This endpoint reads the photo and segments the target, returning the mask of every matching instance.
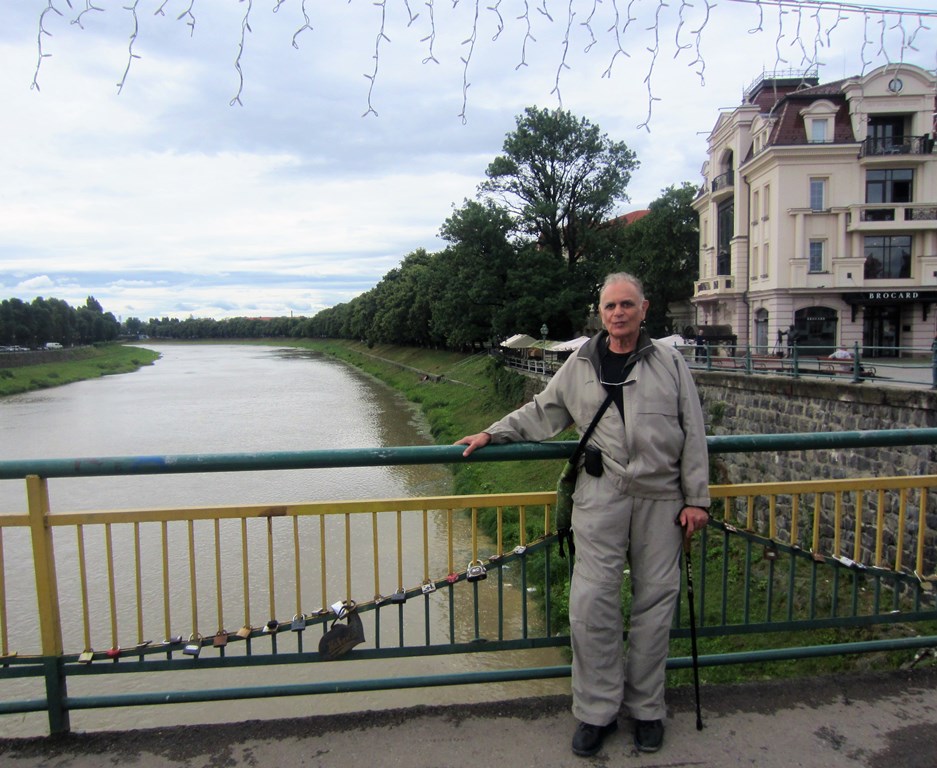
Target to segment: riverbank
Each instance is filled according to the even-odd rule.
[[[152,365],[159,357],[159,353],[153,350],[120,344],[107,344],[44,352],[34,352],[17,355],[13,365],[0,367],[0,396],[12,395],[97,378],[102,376],[133,372],[146,365]]]

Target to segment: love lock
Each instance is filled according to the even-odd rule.
[[[271,633],[275,634],[277,631],[279,626],[279,622],[275,619],[270,619],[265,625],[263,631],[265,633]]]
[[[399,604],[405,603],[407,599],[407,594],[403,587],[399,587],[397,591],[391,595],[390,600],[392,603]]]
[[[427,580],[423,582],[421,586],[421,590],[424,595],[427,595],[437,590],[435,583],[431,580],[427,579]]]
[[[121,654],[121,649],[118,645],[107,650],[106,654],[108,658],[114,659],[118,658]]]
[[[305,630],[306,626],[305,614],[295,614],[292,620],[291,627],[291,632],[301,632]]]
[[[220,629],[216,634],[213,639],[213,647],[219,648],[227,645],[228,639],[228,634],[226,630]]]
[[[78,662],[86,664],[92,662],[94,654],[93,650],[89,649],[79,654],[78,658]]]
[[[481,560],[474,560],[467,565],[466,576],[467,581],[474,582],[486,579],[487,575],[486,569]]]
[[[243,625],[235,634],[242,639],[246,639],[250,637],[252,632],[252,627],[248,624]]]
[[[189,638],[188,642],[183,649],[183,654],[198,657],[202,647],[202,636],[194,632]]]
[[[458,573],[452,572],[446,576],[446,580],[450,585],[458,582],[460,577]]]

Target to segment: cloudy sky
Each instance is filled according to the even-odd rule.
[[[721,110],[739,105],[744,89],[765,70],[802,69],[817,60],[822,81],[835,80],[903,60],[932,69],[937,65],[937,16],[846,13],[842,4],[723,0],[719,3],[640,0],[226,0],[15,0],[0,10],[0,298],[56,297],[79,307],[90,294],[119,318],[309,315],[366,291],[413,250],[443,248],[436,233],[453,208],[472,196],[525,106],[564,107],[635,150],[641,164],[618,213],[644,208],[672,183],[699,182],[708,133]]]

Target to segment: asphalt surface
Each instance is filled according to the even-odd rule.
[[[458,768],[499,765],[536,768],[587,768],[591,766],[633,766],[644,768],[755,766],[765,768],[937,768],[937,665],[907,671],[703,687],[702,730],[697,731],[693,688],[668,690],[669,715],[663,750],[642,755],[633,748],[631,721],[621,716],[618,732],[608,737],[601,751],[592,758],[575,757],[569,747],[575,724],[565,695],[456,706],[412,708],[293,719],[71,735],[51,738],[0,739],[0,764],[6,768],[97,768],[101,766],[135,766],[139,768],[233,768],[263,766]]]

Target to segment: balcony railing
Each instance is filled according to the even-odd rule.
[[[907,136],[884,138],[867,138],[862,144],[860,152],[862,157],[877,156],[885,156],[909,154],[915,155],[932,154],[934,147],[934,139],[927,135],[922,136]]]
[[[712,191],[717,192],[721,190],[732,188],[734,185],[734,171],[730,170],[716,177],[712,181]]]
[[[907,221],[932,221],[937,220],[937,205],[918,205],[902,204],[889,206],[869,206],[860,208],[858,218],[860,222],[882,222]]]
[[[694,296],[706,293],[718,293],[732,290],[734,285],[734,276],[730,275],[722,275],[701,280],[695,282]]]

